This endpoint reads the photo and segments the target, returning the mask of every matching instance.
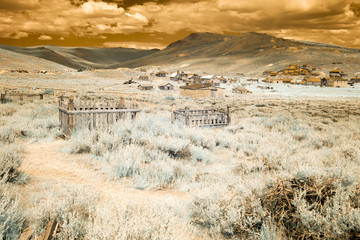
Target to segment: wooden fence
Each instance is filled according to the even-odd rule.
[[[212,110],[189,110],[189,108],[185,108],[184,110],[175,110],[173,105],[171,120],[173,122],[178,121],[188,126],[209,127],[223,127],[229,125],[231,120],[230,113],[230,107],[227,107],[227,111],[222,111],[214,110],[214,104]]]
[[[115,103],[106,103],[74,102],[74,99],[71,95],[67,102],[63,101],[62,97],[59,98],[59,119],[62,132],[65,137],[70,137],[73,131],[78,128],[82,128],[95,129],[99,128],[104,129],[108,129],[110,125],[114,124],[116,122],[120,119],[123,119],[126,115],[130,115],[133,120],[141,110],[137,106],[136,104],[125,104],[123,100]]]
[[[0,93],[0,102],[3,103],[10,102],[16,100],[33,100],[38,99],[43,100],[45,95],[47,94],[33,93],[10,93],[4,92],[6,93]]]

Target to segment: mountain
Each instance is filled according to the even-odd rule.
[[[235,36],[207,33],[193,33],[183,39],[172,43],[162,50],[144,50],[121,48],[108,48],[66,47],[50,46],[30,47],[26,48],[0,45],[0,49],[5,49],[22,55],[26,55],[48,60],[75,69],[82,69],[87,67],[115,69],[120,67],[133,68],[143,67],[156,69],[160,68],[167,71],[184,70],[198,72],[210,72],[218,74],[237,73],[246,73],[250,75],[260,75],[264,71],[277,71],[285,68],[290,64],[306,64],[316,68],[319,73],[325,72],[337,67],[351,75],[360,74],[356,71],[360,68],[359,58],[360,54],[359,49],[348,48],[329,44],[304,41],[298,41],[275,37],[267,34],[249,32]],[[333,62],[342,64],[334,65]]]
[[[144,50],[121,48],[90,48],[49,46],[29,47],[20,47],[0,45],[0,48],[14,52],[26,55],[40,58],[48,60],[65,66],[70,68],[77,69],[82,69],[91,66],[95,68],[104,68],[110,65],[118,64],[122,62],[131,60],[143,57],[158,51],[157,49],[149,50]]]
[[[170,70],[182,69],[196,71],[206,71],[222,73],[231,72],[241,72],[258,74],[266,70],[279,70],[284,68],[290,64],[308,64],[323,71],[333,68],[332,62],[342,62],[345,67],[346,64],[346,70],[354,72],[356,68],[359,69],[359,62],[356,60],[359,56],[359,49],[346,48],[339,46],[321,43],[309,42],[303,42],[280,38],[265,34],[259,33],[249,32],[237,36],[233,36],[210,33],[194,33],[183,39],[170,44],[164,49],[148,56],[114,65],[110,68],[125,67],[134,68],[148,66],[155,66]]]

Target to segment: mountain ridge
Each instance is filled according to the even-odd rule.
[[[331,68],[331,62],[342,62],[354,68],[360,68],[356,60],[359,56],[360,49],[349,48],[330,44],[279,38],[265,33],[249,32],[238,35],[226,35],[207,32],[192,33],[186,37],[170,44],[162,50],[143,50],[123,48],[102,48],[80,47],[40,46],[26,48],[7,46],[0,46],[1,48],[13,51],[18,53],[37,57],[52,61],[76,69],[85,68],[89,66],[101,69],[115,69],[121,67],[129,68],[152,67],[166,69],[170,71],[182,68],[190,70],[208,71],[209,69],[235,72],[241,71],[252,73],[259,73],[266,70],[278,70],[289,64],[299,63],[312,65],[319,68]]]

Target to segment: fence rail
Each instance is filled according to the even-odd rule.
[[[175,108],[173,105],[172,113],[171,122],[178,121],[185,125],[189,126],[208,127],[221,127],[229,125],[231,120],[230,113],[230,107],[227,107],[227,111],[222,111],[214,110],[214,104],[212,110],[190,110],[186,108],[182,110],[175,110]]]
[[[64,102],[60,96],[59,105],[59,119],[62,132],[65,137],[70,137],[73,131],[78,128],[82,128],[95,129],[99,128],[104,129],[108,129],[110,125],[112,125],[120,119],[124,119],[126,116],[130,115],[132,119],[136,118],[137,113],[141,111],[136,104],[124,104],[124,100],[120,100],[120,102],[114,103],[88,103],[74,102],[73,96],[69,98],[68,102]]]

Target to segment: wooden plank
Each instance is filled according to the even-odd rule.
[[[69,114],[86,113],[93,113],[97,114],[106,113],[125,113],[136,112],[140,112],[143,110],[139,109],[108,109],[110,110],[103,109],[87,110],[75,111],[71,111],[64,109],[61,108],[63,111]]]
[[[19,239],[20,240],[30,240],[32,237],[33,233],[33,229],[30,227],[29,227],[25,229],[22,233]]]
[[[37,239],[42,240],[49,240],[54,239],[52,238],[56,236],[56,231],[58,227],[58,223],[57,223],[56,219],[52,219],[47,225],[45,229],[45,232]]]

